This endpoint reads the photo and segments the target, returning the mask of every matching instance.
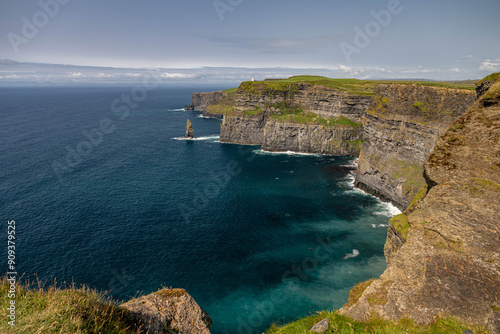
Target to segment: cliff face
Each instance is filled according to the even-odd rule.
[[[301,107],[305,113],[309,112],[313,112],[324,118],[344,116],[356,122],[361,122],[361,118],[364,112],[369,105],[371,96],[363,95],[356,95],[352,94],[328,87],[315,85],[308,83],[294,83],[288,85],[286,89],[271,91],[265,88],[254,87],[250,90],[240,89],[235,100],[235,110],[241,112],[254,109],[257,106],[264,111],[276,111],[284,101],[284,97],[292,105]]]
[[[238,90],[232,97],[231,107],[223,100],[216,105],[210,105],[209,110],[224,110],[224,118],[221,127],[220,141],[241,144],[262,145],[262,149],[275,152],[290,151],[334,155],[350,155],[357,156],[363,143],[361,124],[354,122],[361,120],[361,116],[369,102],[370,96],[350,94],[333,88],[303,82],[290,84],[268,85],[256,83],[243,83]]]
[[[186,105],[185,110],[190,111],[195,111],[193,110],[202,111],[206,111],[207,107],[211,104],[217,103],[220,100],[224,98],[226,94],[222,91],[216,91],[218,92],[198,93],[192,93],[192,101],[190,105]]]
[[[370,106],[366,111],[363,122],[364,128],[364,145],[361,151],[359,161],[359,169],[356,176],[356,185],[367,191],[394,202],[402,209],[407,208],[411,200],[425,183],[422,173],[423,164],[433,149],[435,144],[444,131],[474,103],[476,95],[473,91],[415,85],[389,85],[383,84],[375,87],[375,91]]]
[[[235,115],[225,115],[221,124],[220,141],[223,142],[250,145],[261,145],[263,150],[274,152],[282,152],[291,151],[303,153],[309,153],[342,156],[357,156],[363,144],[363,133],[361,125],[338,125],[308,124],[276,119],[261,114],[256,116],[249,116],[242,114]]]
[[[220,136],[220,142],[241,144],[246,145],[262,145],[264,137],[264,129],[266,122],[264,115],[252,116],[247,116],[243,114],[236,115],[224,115],[224,117],[221,125]]]
[[[262,149],[268,151],[280,152],[289,151],[344,156],[357,156],[362,145],[362,126],[345,126],[343,125],[329,126],[314,124],[299,124],[291,122],[285,122],[273,119],[271,119],[265,124]]]
[[[342,309],[341,313],[360,320],[375,315],[388,319],[412,318],[420,323],[429,323],[437,314],[448,314],[472,323],[488,326],[491,333],[500,333],[500,85],[498,79],[473,106],[447,130],[438,142],[423,167],[428,193],[424,187],[405,213],[392,219],[386,247],[388,258],[388,267],[379,279],[375,280],[366,288],[357,302]]]

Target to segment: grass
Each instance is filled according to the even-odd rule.
[[[37,288],[30,289],[18,283],[16,289],[16,326],[14,327],[8,324],[6,319],[0,322],[0,333],[59,333],[63,334],[70,333],[82,334],[87,333],[110,333],[123,334],[138,333],[133,328],[134,324],[128,313],[122,309],[104,294],[86,287],[76,288],[74,286],[58,288],[53,286],[46,288],[39,285]],[[1,281],[0,307],[5,311],[11,300],[8,296],[9,284],[5,276]]]
[[[263,113],[262,109],[258,107],[254,108],[256,109],[251,110],[243,111],[243,115],[244,114],[248,116],[253,116],[258,115]]]
[[[493,73],[487,76],[481,80],[476,83],[479,84],[486,81],[495,81],[500,80],[500,72],[495,72],[497,73]]]
[[[427,334],[461,334],[466,330],[470,329],[476,334],[483,334],[487,333],[486,329],[478,326],[471,326],[451,317],[445,317],[439,318],[428,326],[420,326],[411,320],[407,319],[403,319],[396,322],[389,321],[374,317],[368,321],[359,322],[341,315],[334,311],[321,311],[321,312],[280,327],[274,324],[265,334],[296,334],[309,333],[312,326],[323,319],[328,318],[330,322],[329,328],[325,333],[329,334],[333,333],[344,334],[363,334],[367,333],[380,334],[398,334],[402,333]]]
[[[483,99],[484,100],[488,101],[491,100],[496,100],[500,99],[500,81],[499,81],[495,83],[494,83],[486,93],[484,94]]]
[[[305,114],[304,112],[299,112],[295,114],[287,114],[281,115],[275,114],[270,117],[280,121],[288,121],[296,123],[305,124],[315,124],[329,126],[343,126],[358,127],[363,125],[355,122],[343,116],[335,117],[326,119],[320,117],[313,113],[309,113]],[[353,145],[361,144],[362,147],[362,143],[353,143]]]
[[[416,163],[409,162],[393,158],[388,163],[392,168],[393,172],[391,174],[392,179],[404,178],[403,189],[405,194],[409,194],[410,192],[420,190],[425,183],[423,176],[423,168],[420,164]]]
[[[238,87],[233,87],[235,88],[232,88],[224,90],[224,92],[232,94],[230,93],[236,93],[238,89]]]
[[[394,229],[400,233],[402,237],[406,240],[410,226],[406,215],[404,214],[400,214],[390,219],[389,223]]]
[[[428,86],[451,88],[460,89],[475,90],[475,84],[468,82],[429,82],[425,81],[373,80],[343,79],[333,79],[321,76],[294,76],[287,79],[272,80],[266,81],[249,81],[243,82],[240,86],[240,91],[245,92],[249,92],[264,91],[277,93],[293,89],[292,84],[303,83],[309,83],[313,85],[318,85],[336,89],[356,95],[373,95],[373,89],[378,84],[414,84]]]
[[[226,96],[214,104],[210,104],[207,108],[207,112],[213,115],[219,115],[221,116],[227,113],[234,111],[234,103],[236,96],[236,90],[232,89],[227,91],[225,92],[227,92]]]
[[[428,186],[426,183],[425,185],[421,187],[416,195],[415,195],[407,209],[403,212],[406,214],[409,214],[413,212],[416,208],[417,209],[420,203],[425,197],[427,194],[428,190]]]
[[[370,279],[370,280],[356,284],[350,291],[349,296],[348,303],[343,306],[345,307],[350,307],[352,306],[359,300],[363,293],[371,284],[375,279]]]

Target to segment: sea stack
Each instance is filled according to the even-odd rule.
[[[190,138],[190,139],[194,138],[194,131],[190,120],[188,118],[187,123],[187,124],[185,132],[185,138]]]

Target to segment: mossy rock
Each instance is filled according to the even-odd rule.
[[[389,222],[389,223],[406,241],[408,233],[410,227],[409,222],[406,215],[404,213],[393,217]]]

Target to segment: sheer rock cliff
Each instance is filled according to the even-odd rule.
[[[193,93],[192,96],[192,101],[190,105],[186,105],[185,108],[186,111],[194,111],[194,110],[206,112],[207,107],[211,104],[215,104],[226,96],[226,93],[223,91],[219,91],[215,92]],[[211,115],[206,115],[209,116]]]
[[[247,88],[244,82],[233,97],[232,104],[226,104],[223,121],[221,125],[220,141],[234,143],[252,145],[261,145],[264,150],[277,152],[288,151],[334,155],[350,155],[357,156],[363,143],[362,138],[362,126],[358,123],[370,100],[369,96],[352,94],[328,87],[306,83],[297,83],[286,85],[277,89],[270,89],[264,86],[253,85]],[[215,107],[211,104],[210,108],[221,110],[224,106]]]
[[[411,200],[425,183],[422,173],[423,164],[433,149],[435,144],[444,131],[473,104],[476,99],[476,94],[472,91],[468,90],[401,84],[382,84],[375,87],[374,93],[370,106],[364,114],[364,145],[359,156],[359,168],[357,172],[355,183],[357,187],[383,198],[392,201],[401,209],[406,209],[409,205]]]
[[[425,184],[404,213],[391,219],[386,248],[388,267],[380,278],[369,283],[357,301],[345,305],[341,313],[358,320],[365,320],[373,316],[389,319],[411,318],[422,324],[429,323],[438,315],[446,314],[471,323],[487,326],[491,333],[500,333],[500,79],[487,83],[481,82],[477,91],[483,94],[464,115],[454,122],[439,139],[434,149],[423,165]]]

